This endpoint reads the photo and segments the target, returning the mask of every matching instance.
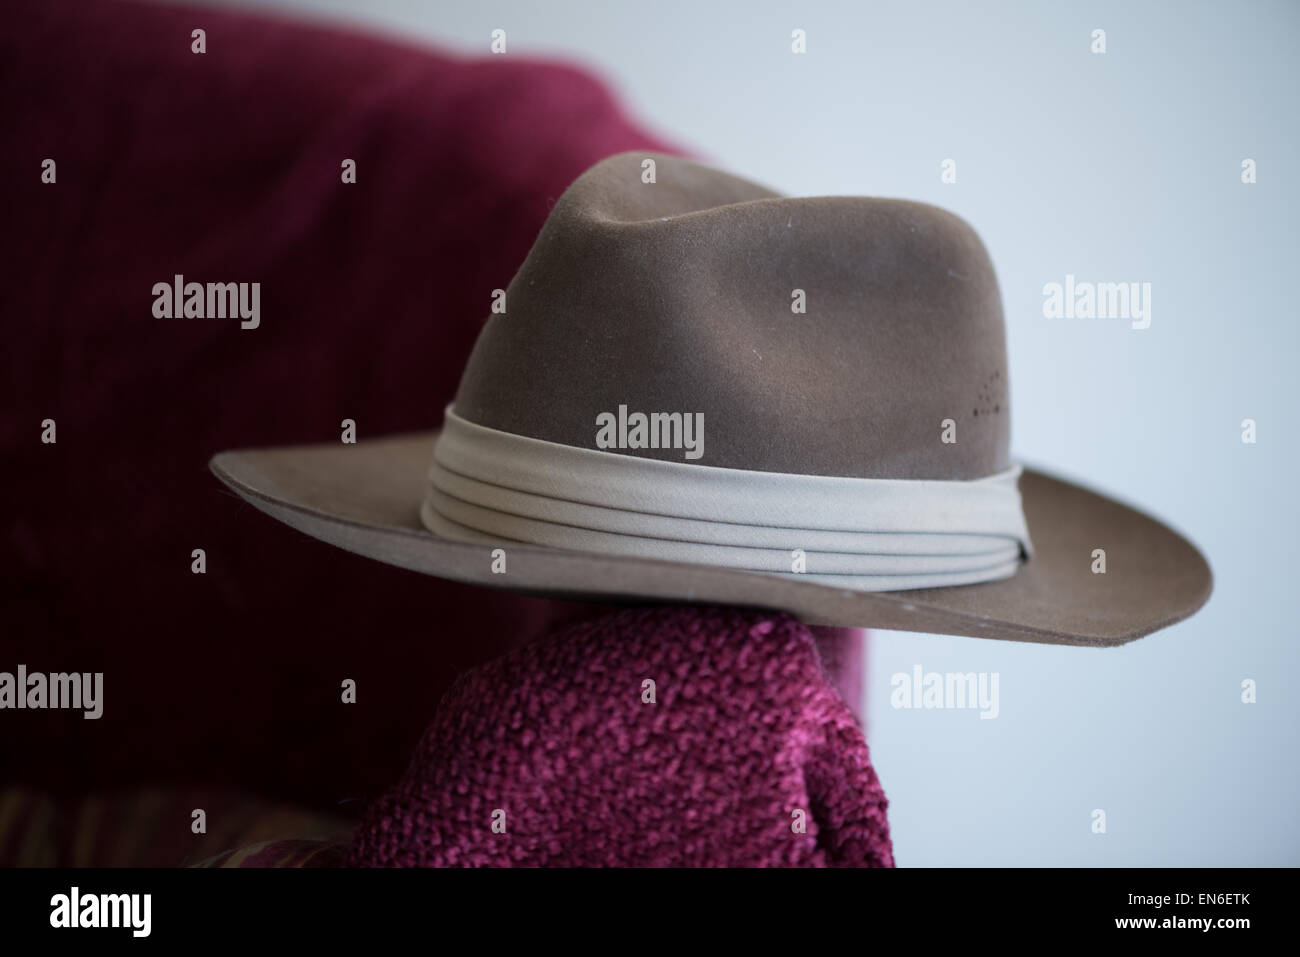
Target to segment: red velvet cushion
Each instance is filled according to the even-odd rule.
[[[156,783],[246,789],[323,806],[371,797],[397,777],[453,674],[529,636],[557,610],[551,603],[490,593],[390,569],[319,544],[277,524],[225,492],[206,469],[209,456],[231,446],[337,439],[342,418],[353,418],[361,438],[436,426],[496,289],[507,285],[555,198],[580,171],[611,152],[666,147],[631,124],[598,81],[574,68],[505,56],[463,60],[342,32],[201,9],[91,0],[24,0],[7,5],[0,49],[0,182],[4,183],[0,444],[4,493],[0,510],[0,671],[103,671],[105,717],[89,722],[78,713],[15,710],[1,715],[0,760],[10,782],[63,791]],[[236,320],[154,318],[152,286],[179,273],[198,282],[261,282],[261,328],[243,331]],[[57,420],[57,445],[41,444],[41,421]],[[340,682],[357,680],[358,703],[341,704]],[[191,550],[206,549],[207,574],[191,574]],[[357,161],[357,184],[341,183],[341,162]],[[206,54],[190,52],[194,28],[206,30]],[[57,183],[40,182],[44,159],[56,160]]]

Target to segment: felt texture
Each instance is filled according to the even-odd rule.
[[[886,479],[980,479],[1010,466],[1006,351],[1001,301],[991,262],[975,231],[952,213],[916,202],[858,197],[788,198],[726,172],[685,159],[636,152],[610,157],[584,173],[560,198],[523,265],[507,289],[507,313],[490,317],[466,368],[454,405],[460,417],[487,427],[578,447],[595,448],[597,415],[618,411],[703,413],[707,436],[705,455],[690,464],[787,473]],[[680,449],[611,449],[619,454],[682,461]],[[941,442],[941,422],[955,422],[957,442]],[[641,181],[645,158],[656,161],[656,183]],[[807,312],[792,313],[794,290],[804,290]]]
[[[669,146],[630,121],[599,80],[573,67],[516,56],[465,59],[334,29],[199,7],[100,0],[16,0],[6,4],[0,43],[0,178],[5,185],[0,311],[7,331],[0,357],[0,446],[5,492],[0,508],[0,670],[104,671],[105,717],[35,711],[5,712],[0,757],[7,779],[62,794],[93,788],[189,785],[250,790],[345,812],[376,793],[400,771],[439,694],[460,670],[514,645],[566,609],[557,603],[483,593],[358,561],[275,527],[214,481],[204,466],[213,450],[245,442],[338,439],[344,417],[365,437],[428,425],[450,399],[492,296],[518,268],[555,200],[579,172],[611,152]],[[154,317],[152,286],[179,273],[191,280],[261,282],[261,327],[245,331],[233,320]],[[357,705],[342,705],[339,686],[348,677],[358,682]],[[191,53],[191,30],[207,30],[207,53]],[[57,444],[41,444],[43,419],[56,420]],[[341,183],[343,159],[357,161],[357,183]],[[193,549],[206,550],[206,574],[191,574]],[[56,160],[57,182],[41,183],[43,159]]]
[[[492,315],[475,345],[452,406],[457,416],[481,427],[582,450],[595,449],[602,416],[660,412],[704,415],[707,453],[685,460],[681,448],[625,446],[604,452],[683,464],[686,469],[718,468],[845,479],[976,481],[1010,469],[1005,329],[997,284],[987,252],[970,226],[948,212],[913,202],[855,197],[787,198],[739,177],[684,159],[634,150],[599,161],[565,190],[508,290],[505,312]],[[402,567],[527,593],[709,602],[785,609],[809,622],[1068,644],[1116,646],[1190,616],[1205,603],[1213,584],[1209,566],[1191,542],[1147,515],[1072,483],[1026,468],[1018,485],[1034,554],[1016,570],[1013,559],[997,568],[1011,577],[886,593],[726,567],[645,550],[595,550],[578,541],[518,545],[504,527],[486,530],[510,548],[510,572],[494,572],[491,541],[468,547],[436,529],[421,537],[411,512],[428,494],[400,472],[428,471],[417,450],[435,435],[397,436],[342,457],[325,446],[232,451],[214,457],[212,468],[232,489],[269,514],[325,541]],[[629,497],[625,510],[657,511],[654,491]],[[1092,552],[1107,548],[1109,574],[1092,574]],[[836,510],[828,506],[818,528],[833,527]],[[806,295],[807,313],[792,311],[800,292]],[[656,181],[641,178],[654,161]]]
[[[445,697],[402,779],[368,810],[352,841],[347,862],[361,866],[893,866],[885,799],[862,732],[821,660],[813,631],[788,616],[734,610],[671,607],[625,610],[563,627],[462,677]]]
[[[1012,578],[974,585],[893,592],[860,592],[790,577],[701,565],[506,543],[508,573],[494,573],[493,545],[457,542],[429,533],[418,515],[437,432],[372,439],[349,448],[334,443],[225,452],[213,458],[213,472],[249,503],[296,529],[349,551],[421,573],[529,594],[545,594],[583,600],[686,601],[783,609],[810,623],[1077,645],[1112,646],[1129,642],[1188,617],[1204,604],[1213,583],[1210,569],[1196,548],[1178,533],[1145,514],[1076,484],[1027,468],[1021,476],[1020,491],[1035,553]],[[1106,542],[1109,574],[1092,574],[1091,555],[1098,542]]]

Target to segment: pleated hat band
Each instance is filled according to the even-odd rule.
[[[462,419],[448,406],[444,428],[436,444],[428,492],[420,512],[427,529],[450,540],[486,543],[523,543],[604,554],[726,567],[774,574],[861,591],[887,591],[971,584],[1010,577],[1032,552],[1018,488],[1019,467],[970,481],[871,479],[765,472],[673,462],[565,445],[491,429]]]

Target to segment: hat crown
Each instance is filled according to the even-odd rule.
[[[493,315],[479,337],[454,403],[458,416],[493,429],[580,448],[597,449],[601,416],[662,413],[703,416],[702,456],[689,457],[678,447],[607,447],[620,454],[754,471],[886,479],[977,479],[1009,468],[1009,418],[1005,336],[1001,303],[992,264],[976,233],[961,219],[936,207],[908,201],[853,197],[786,198],[754,183],[690,161],[656,154],[624,153],[601,162],[578,178],[558,200],[527,258],[506,291],[505,313]],[[646,159],[655,160],[655,182],[642,180]]]

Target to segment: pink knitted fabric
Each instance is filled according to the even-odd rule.
[[[754,611],[668,607],[623,610],[563,627],[459,678],[444,698],[403,779],[370,809],[354,837],[347,861],[359,866],[894,866],[884,798],[861,730],[824,669],[811,629],[786,615]]]

